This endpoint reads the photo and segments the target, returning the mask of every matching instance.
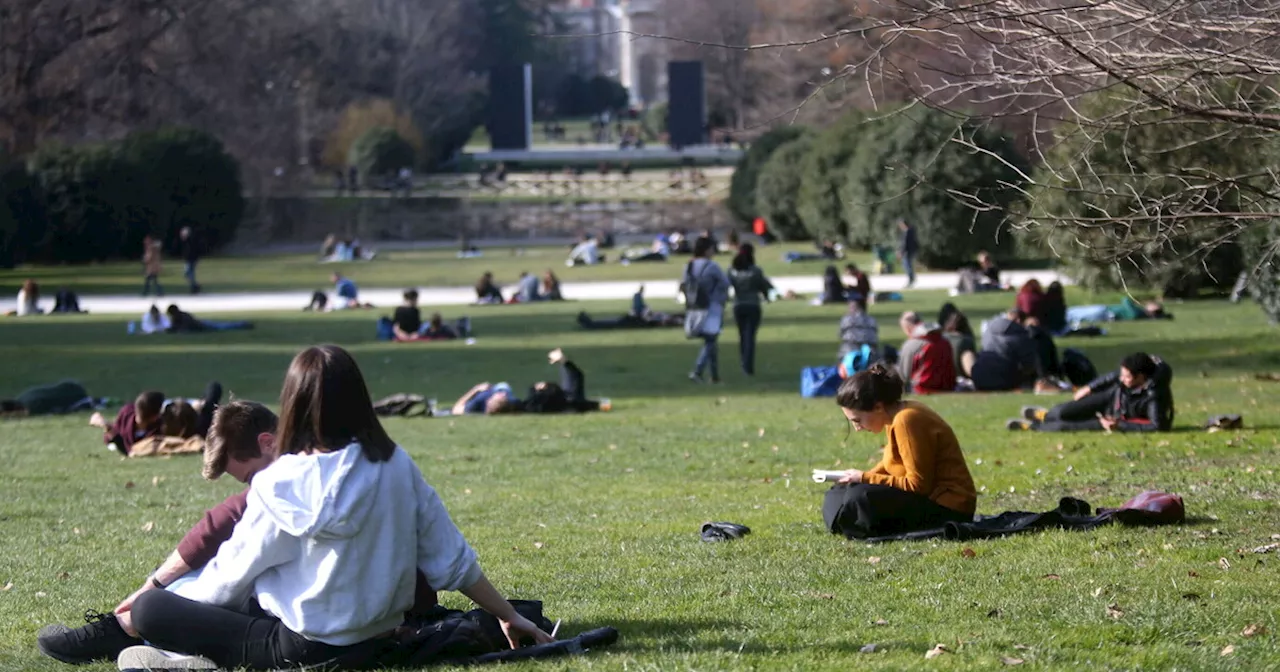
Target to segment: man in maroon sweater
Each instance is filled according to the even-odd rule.
[[[161,427],[160,419],[165,399],[163,393],[156,391],[148,391],[140,394],[133,404],[124,406],[109,427],[101,413],[94,413],[89,422],[90,425],[104,430],[103,440],[110,448],[127,456],[136,442],[159,434]]]
[[[230,538],[247,505],[247,489],[228,498],[207,512],[179,543],[176,549],[144,583],[109,614],[102,614],[92,610],[86,612],[87,625],[72,629],[60,624],[47,626],[38,633],[37,644],[43,653],[66,663],[83,664],[103,659],[114,659],[124,648],[141,644],[131,623],[131,608],[135,599],[146,591],[167,588],[184,577],[200,570],[215,557],[221,544]],[[215,480],[225,473],[245,484],[275,460],[276,414],[256,402],[236,401],[218,408],[207,437],[202,474],[206,479]],[[428,612],[437,604],[437,596],[419,571],[411,616]]]

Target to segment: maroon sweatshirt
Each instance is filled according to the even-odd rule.
[[[119,411],[113,424],[104,432],[104,444],[116,443],[123,454],[128,455],[131,451],[132,447],[137,441],[157,435],[159,431],[159,423],[148,429],[140,430],[137,425],[134,404],[128,404]]]
[[[236,523],[240,520],[247,505],[248,488],[240,493],[231,496],[205,513],[198,523],[188,532],[178,544],[177,553],[192,570],[203,568],[216,555],[220,545],[231,537]],[[423,573],[418,570],[414,603],[407,615],[415,616],[424,614],[438,604],[437,594],[429,585]]]

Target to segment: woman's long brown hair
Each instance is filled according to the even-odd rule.
[[[296,356],[290,366],[282,389],[278,441],[280,454],[298,453],[313,450],[330,451],[339,450],[353,443],[359,443],[364,454],[372,463],[389,460],[397,446],[380,424],[364,379],[355,361],[347,351],[335,344],[310,347]]]

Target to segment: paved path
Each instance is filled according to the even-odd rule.
[[[205,294],[195,296],[174,293],[161,299],[145,298],[134,295],[81,296],[81,308],[92,313],[142,315],[154,301],[163,307],[169,303],[177,303],[183,310],[199,315],[220,312],[299,310],[310,302],[311,291]],[[612,300],[629,299],[641,283],[636,281],[602,281],[594,282],[564,283],[562,289],[565,298],[573,300]],[[471,287],[419,288],[421,306],[427,307],[471,304],[476,298]],[[817,275],[771,278],[780,292],[790,291],[813,296],[822,290],[822,277]],[[1002,274],[1002,280],[1016,287],[1035,277],[1045,284],[1055,280],[1068,284],[1070,280],[1054,271],[1007,271]],[[382,308],[392,308],[401,302],[402,289],[367,289],[361,291],[361,300]],[[918,276],[916,289],[925,290],[951,289],[957,285],[956,273],[928,273]],[[644,281],[649,300],[662,300],[676,297],[678,286],[676,279]],[[876,291],[899,291],[905,288],[906,280],[904,275],[872,276],[872,284]],[[0,315],[15,308],[15,297],[0,298]],[[52,307],[52,299],[41,301],[41,306],[47,310]]]

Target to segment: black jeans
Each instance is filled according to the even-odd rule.
[[[1106,415],[1111,405],[1112,393],[1092,393],[1080,400],[1075,400],[1058,405],[1049,410],[1044,420],[1036,426],[1037,431],[1052,432],[1100,431],[1104,428],[1097,418],[1098,414]]]
[[[350,646],[337,646],[311,641],[289,630],[277,619],[269,615],[252,615],[192,601],[167,591],[147,591],[135,600],[132,609],[132,621],[140,636],[152,645],[165,650],[208,658],[221,668],[276,669],[320,664],[341,659],[341,667],[358,669],[374,662],[384,649],[384,642],[376,639]]]
[[[743,372],[749,375],[754,375],[754,367],[757,336],[762,320],[762,307],[757,304],[745,304],[741,305],[735,305],[733,311],[739,334],[739,342],[740,360]]]
[[[867,484],[836,485],[826,493],[823,508],[824,520],[830,532],[852,538],[878,537],[940,527],[948,522],[972,522],[973,516],[940,505],[924,496],[888,486]]]
[[[221,399],[223,388],[217,381],[211,381],[207,387],[203,401],[203,405],[198,415],[196,434],[202,437],[206,437],[211,426],[214,414]]]
[[[585,374],[571,361],[565,360],[561,365],[561,387],[564,392],[569,407],[577,412],[598,411],[600,407],[600,402],[586,398],[585,387]]]

